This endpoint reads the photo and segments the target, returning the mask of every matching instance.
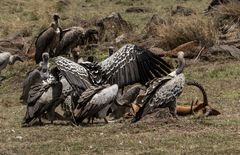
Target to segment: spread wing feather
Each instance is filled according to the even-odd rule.
[[[91,86],[92,85],[87,69],[80,65],[70,60],[60,56],[58,56],[55,61],[57,65],[59,70],[60,70],[62,74],[67,80],[74,90],[79,92],[81,90],[85,90]]]
[[[110,57],[103,61],[98,64],[102,67],[103,78],[103,82],[112,84],[116,83],[117,84],[121,87],[138,82],[142,84],[144,84],[155,77],[161,77],[166,75],[171,72],[170,71],[170,67],[163,59],[149,51],[149,50],[144,49],[135,45],[129,44],[127,45],[126,45],[121,48]]]
[[[141,107],[139,111],[137,112],[136,117],[137,118],[139,119],[150,112],[153,109],[152,106],[149,105],[153,103],[152,102],[153,97],[158,89],[162,87],[164,84],[170,80],[171,80],[171,77],[165,76],[167,77],[159,78],[155,79],[151,81],[148,88],[147,89],[145,94],[141,95],[140,95],[136,98],[136,102],[140,105],[141,105]]]

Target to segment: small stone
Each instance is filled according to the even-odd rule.
[[[24,138],[21,136],[16,136],[16,139],[22,140]]]

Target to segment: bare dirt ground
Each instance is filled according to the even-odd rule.
[[[240,154],[240,121],[239,116],[240,102],[239,98],[240,94],[239,87],[240,83],[239,79],[240,71],[240,66],[238,61],[230,60],[226,61],[213,63],[203,62],[189,65],[185,71],[187,78],[194,79],[202,83],[206,89],[209,97],[209,101],[215,108],[221,112],[221,115],[202,119],[197,119],[193,116],[179,117],[179,120],[174,120],[170,118],[155,120],[141,121],[135,124],[130,124],[130,120],[123,120],[122,122],[105,124],[103,123],[98,123],[91,125],[75,127],[65,122],[56,121],[53,126],[48,122],[43,126],[35,126],[27,128],[21,128],[20,123],[25,111],[25,106],[21,105],[18,99],[20,95],[20,83],[24,74],[18,73],[23,71],[27,64],[19,64],[18,69],[12,69],[12,73],[4,72],[10,77],[1,84],[0,94],[1,98],[0,111],[0,154],[114,154],[208,154]],[[198,95],[192,88],[187,88],[184,93],[182,99],[191,99]]]

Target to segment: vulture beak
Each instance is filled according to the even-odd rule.
[[[57,14],[54,14],[53,17],[54,21],[58,21],[60,18],[61,17]]]
[[[24,62],[22,58],[20,56],[16,56],[16,61]]]

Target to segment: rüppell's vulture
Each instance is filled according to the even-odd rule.
[[[59,71],[56,67],[50,70],[50,77],[46,80],[41,80],[41,73],[36,71],[32,72],[32,76],[40,78],[37,82],[32,85],[28,93],[27,104],[27,109],[24,117],[22,123],[22,127],[26,127],[30,125],[31,121],[37,118],[38,118],[40,123],[42,123],[41,120],[42,115],[46,112],[48,113],[52,124],[55,117],[55,109],[62,101],[60,95],[61,97],[62,91],[62,85],[60,81],[59,72]]]
[[[133,122],[135,122],[139,120],[146,115],[153,112],[158,108],[163,108],[168,107],[170,112],[172,116],[177,117],[176,108],[176,99],[182,92],[185,82],[185,77],[183,73],[182,73],[185,66],[184,53],[179,51],[178,56],[178,68],[167,76],[161,78],[157,78],[150,82],[150,84],[146,91],[146,93],[142,95],[142,94],[137,97],[136,102],[140,108],[136,115],[132,121]]]
[[[131,44],[127,44],[121,48],[116,52],[105,60],[98,63],[86,63],[78,64],[70,60],[60,56],[55,59],[57,66],[63,75],[68,81],[75,91],[88,89],[92,85],[113,84],[117,84],[119,88],[123,88],[125,86],[136,83],[144,84],[150,80],[156,77],[162,77],[167,75],[171,72],[170,67],[162,58],[154,54],[148,50]]]
[[[44,52],[48,52],[51,58],[52,57],[55,55],[54,52],[54,51],[56,47],[59,43],[61,38],[61,31],[62,31],[60,27],[59,22],[60,17],[56,14],[54,14],[53,17],[54,22],[51,23],[50,27],[42,31],[38,36],[35,42],[36,51],[35,52],[35,60],[36,64],[40,63],[42,60],[42,55]]]
[[[90,42],[94,40],[95,39],[97,40],[98,31],[94,29],[85,29],[81,27],[74,27],[67,29],[63,30],[62,36],[63,36],[59,44],[56,48],[56,56],[67,54],[71,54],[71,51],[78,46],[85,45],[90,41]]]
[[[8,64],[11,65],[15,64],[16,61],[19,61],[23,62],[23,61],[20,56],[16,55],[12,55],[11,53],[7,52],[2,52],[4,53],[0,53],[0,74],[1,76],[1,71],[6,68]]]

